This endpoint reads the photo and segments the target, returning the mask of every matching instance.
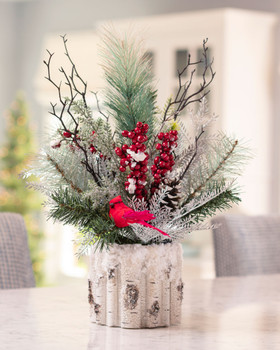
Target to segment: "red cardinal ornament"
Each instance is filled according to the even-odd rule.
[[[155,219],[154,215],[147,210],[137,212],[125,205],[122,200],[121,196],[117,196],[109,202],[110,208],[109,212],[109,216],[114,220],[116,226],[122,228],[120,227],[125,227],[131,224],[135,223],[143,225],[143,226],[151,228],[158,231],[162,234],[166,236],[170,237],[168,234],[157,228],[145,222],[145,221],[149,221]]]

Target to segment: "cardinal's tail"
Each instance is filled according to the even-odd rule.
[[[143,221],[139,222],[139,224],[143,225],[143,226],[151,228],[158,231],[162,234],[166,236],[170,237],[168,234],[161,230],[145,222],[141,222]]]

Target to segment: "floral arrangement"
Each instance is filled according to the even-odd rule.
[[[240,201],[235,181],[248,157],[247,148],[238,141],[220,132],[211,134],[211,126],[217,116],[209,114],[206,97],[209,92],[209,86],[214,79],[213,62],[208,56],[207,40],[203,41],[202,58],[192,62],[190,55],[183,70],[178,72],[178,88],[175,97],[170,97],[162,110],[158,108],[156,102],[157,92],[155,88],[149,59],[139,42],[127,37],[121,38],[107,30],[103,35],[101,57],[107,85],[102,94],[102,105],[95,92],[95,110],[88,103],[87,83],[81,76],[69,53],[66,36],[62,37],[66,55],[71,65],[70,73],[61,66],[62,82],[53,81],[51,69],[53,54],[48,51],[48,59],[44,61],[47,71],[47,79],[58,92],[58,103],[51,103],[51,115],[58,120],[58,126],[24,175],[27,179],[32,175],[38,176],[40,183],[27,183],[32,187],[44,193],[47,197],[46,204],[49,217],[77,227],[79,231],[80,254],[93,244],[100,249],[111,244],[150,244],[183,240],[189,232],[209,228],[206,219]],[[192,83],[198,67],[203,68],[200,85],[195,88]],[[186,110],[193,127],[186,129],[180,116]],[[68,97],[63,96],[64,84],[68,89]]]

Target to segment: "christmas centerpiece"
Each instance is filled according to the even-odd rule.
[[[182,256],[180,242],[192,231],[210,228],[205,219],[215,214],[217,210],[223,210],[240,201],[234,180],[246,158],[245,149],[238,141],[220,132],[211,134],[210,127],[217,117],[208,112],[206,97],[215,74],[212,67],[213,62],[208,56],[207,39],[203,43],[201,60],[192,61],[190,55],[183,70],[178,72],[178,88],[175,96],[169,99],[162,110],[156,104],[157,93],[154,86],[149,59],[137,41],[107,32],[103,35],[102,63],[107,84],[100,101],[95,92],[95,106],[88,104],[87,83],[80,75],[69,53],[66,36],[62,37],[65,51],[71,67],[70,71],[60,68],[63,82],[54,81],[51,68],[53,54],[49,52],[46,62],[47,79],[58,92],[58,102],[51,104],[51,114],[58,122],[56,128],[24,177],[35,175],[40,179],[40,184],[29,184],[47,195],[46,205],[51,218],[77,227],[81,254],[91,248],[91,263],[89,275],[89,299],[92,321],[102,324],[132,328],[165,326],[179,323],[183,288],[181,277]],[[203,70],[198,88],[192,84],[197,67]],[[179,116],[186,110],[191,121],[187,130]],[[63,95],[65,85],[68,90],[67,96]]]

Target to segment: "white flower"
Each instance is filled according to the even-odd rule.
[[[127,190],[128,190],[129,194],[134,194],[136,187],[135,185],[136,181],[135,179],[131,178],[129,178],[128,181],[130,183]]]
[[[131,167],[133,168],[138,164],[136,162],[131,162]]]
[[[140,162],[145,160],[146,156],[147,155],[143,152],[140,152],[136,153],[133,151],[129,149],[128,148],[127,153],[131,155],[131,156],[136,162]]]

